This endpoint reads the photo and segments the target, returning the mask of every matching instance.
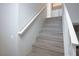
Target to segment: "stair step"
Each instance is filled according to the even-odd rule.
[[[63,42],[61,43],[62,42],[58,42],[54,40],[50,41],[48,40],[44,40],[38,39],[36,43],[34,45],[38,46],[41,45],[48,45],[52,47],[55,46],[59,48],[65,48],[63,46]]]
[[[42,44],[36,44],[38,45],[33,45],[33,47],[36,47],[46,49],[53,51],[60,53],[65,53],[63,52],[64,50],[65,49],[61,48],[54,46]]]
[[[40,32],[44,32],[55,33],[63,33],[63,29],[55,28],[57,27],[52,28],[48,27],[43,27]]]
[[[42,28],[42,30],[40,31],[44,32],[42,31],[46,32],[44,31],[49,32],[62,32],[62,30],[61,29],[51,28]]]
[[[45,27],[52,28],[54,27],[59,28],[63,26],[60,24],[46,24],[42,26],[42,28]]]
[[[57,30],[53,29],[53,30],[42,29],[40,32],[40,33],[43,32],[48,32],[51,33],[49,32],[54,33],[63,33],[62,30]]]
[[[51,18],[47,18],[43,24],[41,31],[40,30],[39,35],[36,39],[36,42],[33,44],[31,53],[28,55],[35,56],[63,56],[64,54],[64,49],[63,38],[62,25],[62,17],[55,17]]]
[[[58,26],[60,27],[51,26],[49,27],[44,27],[41,29],[45,29],[54,30],[52,29],[59,30],[63,30],[61,28],[63,27]]]
[[[59,17],[54,17],[46,18],[46,20],[52,20],[50,19],[57,20],[62,20],[62,16],[57,16]]]
[[[39,35],[43,35],[47,36],[51,37],[49,36],[53,37],[55,36],[56,37],[63,37],[63,33],[55,32],[44,32],[44,31],[39,34]]]
[[[58,25],[62,26],[61,22],[57,23],[47,23],[42,26],[46,26],[44,25],[48,26],[60,26]]]
[[[45,21],[44,24],[47,24],[45,23],[50,24],[59,24],[63,22],[59,21]]]
[[[43,34],[45,35],[41,34],[37,37],[37,39],[41,39],[44,40],[42,39],[47,40],[52,40],[60,42],[63,42],[63,36],[59,35],[60,36],[53,35]]]
[[[52,51],[40,48],[34,47],[32,49],[32,53],[29,54],[32,56],[58,56],[56,55],[60,56],[65,55],[63,53],[59,53]]]
[[[51,19],[47,20],[47,18],[45,22],[61,22],[63,20],[59,19]]]

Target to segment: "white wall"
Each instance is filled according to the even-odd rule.
[[[47,3],[47,18],[53,17],[52,16],[52,4],[51,3]]]
[[[26,24],[36,15],[43,6],[45,4],[39,3],[23,3],[19,4],[19,22],[18,20],[19,28],[18,26],[19,30],[20,30],[25,27]]]
[[[76,56],[76,45],[72,43],[75,42],[76,42],[76,37],[75,36],[76,34],[74,32],[73,27],[70,16],[68,12],[67,8],[64,3],[63,15],[62,20],[63,18],[63,34],[64,46],[64,55],[67,56]],[[70,31],[71,31],[71,32],[70,33]],[[72,34],[73,34],[73,35],[72,36]],[[73,40],[73,41],[72,42],[72,40]]]
[[[52,10],[52,17],[62,16],[62,8],[58,9]]]
[[[32,46],[32,45],[35,41],[36,37],[37,36],[39,31],[41,28],[40,28],[42,24],[45,19],[44,19],[46,15],[46,9],[35,19],[37,20],[32,23],[32,27],[31,25],[28,30],[24,32],[22,36],[20,36],[16,33],[23,28],[31,19],[31,18],[35,16],[44,5],[45,7],[45,4],[9,4],[5,3],[7,4],[0,4],[0,55],[5,55],[5,56],[9,55],[7,56],[13,55],[11,56],[16,55],[24,55],[28,54],[29,51],[30,53]]]
[[[16,40],[17,32],[17,22],[18,18],[17,20],[18,14],[18,7],[17,9],[18,4],[10,4],[4,3],[6,4],[0,4],[0,55],[16,55],[17,45],[17,38]]]
[[[64,55],[66,56],[70,56],[70,50],[69,52],[70,48],[70,44],[71,42],[69,36],[70,38],[68,27],[67,21],[65,21],[69,18],[65,15],[67,14],[67,10],[65,8],[67,7],[64,6],[63,19],[63,37],[64,41],[63,39],[64,43]]]
[[[79,23],[79,3],[66,3],[66,6],[68,10],[70,16],[73,23]]]
[[[22,36],[19,36],[18,34],[18,55],[26,55],[30,52],[32,48],[32,44],[34,43],[39,31],[42,24],[42,22],[46,19],[44,19],[46,15],[46,10],[44,10],[36,19],[29,28],[29,29],[24,32]],[[34,4],[30,3],[32,4],[19,4],[19,22],[18,20],[19,24],[18,22],[19,25],[18,30],[22,29],[22,27],[24,27],[36,14],[40,11],[43,6],[45,6],[45,4]]]

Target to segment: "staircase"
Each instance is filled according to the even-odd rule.
[[[64,47],[63,42],[63,38],[62,25],[62,17],[61,16],[59,17],[54,17],[45,19],[45,22],[44,22],[41,30],[38,37],[37,38],[36,42],[35,43],[32,47],[32,51],[27,55],[32,56],[63,56],[64,54],[64,49],[63,45]]]

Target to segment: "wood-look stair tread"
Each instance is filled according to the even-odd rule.
[[[62,16],[57,16],[59,17],[53,17],[47,18],[44,20],[49,20],[53,19],[53,20],[57,19],[58,20],[62,20]]]
[[[38,46],[41,45],[50,45],[51,47],[55,46],[59,48],[64,48],[63,45],[63,43],[55,41],[43,40],[38,40],[34,45]]]
[[[50,45],[40,45],[38,46],[34,45],[33,47],[35,47],[45,49],[56,52],[61,53],[65,53],[63,51],[65,50],[63,48],[59,48],[55,46],[51,47]]]
[[[60,53],[52,51],[45,49],[35,47],[31,48],[33,49],[32,52],[34,52],[29,55],[34,56],[56,56],[58,55],[61,56],[65,54],[61,53],[60,55]]]

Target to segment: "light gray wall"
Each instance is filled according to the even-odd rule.
[[[71,19],[66,6],[64,3],[64,5],[63,8],[64,6],[63,11],[62,21],[63,25],[63,35],[64,47],[64,55],[67,56],[76,56],[76,45],[72,44],[71,39],[70,35],[71,36],[69,29],[70,27],[71,29],[70,28],[72,35],[73,33],[73,31],[71,30],[73,30],[71,26],[72,26]],[[74,39],[74,35],[75,35],[74,33],[73,37]],[[70,21],[68,21],[68,20],[69,20]],[[69,22],[69,25],[68,23]]]
[[[31,18],[35,16],[44,5],[45,7],[45,4],[9,4],[5,3],[7,4],[0,4],[0,55],[6,55],[4,56],[9,55],[25,55],[29,52],[31,51],[32,45],[35,41],[36,37],[37,36],[39,31],[42,24],[45,19],[44,19],[46,15],[46,8],[36,19],[36,21],[34,21],[31,27],[26,31],[25,32],[22,36],[19,36],[17,33],[20,29],[26,25],[31,19]]]
[[[26,24],[35,16],[44,5],[43,3],[23,3],[19,4],[19,21],[18,22],[19,26],[19,30],[20,30],[25,27]]]
[[[66,56],[70,56],[70,50],[69,52],[70,48],[70,43],[71,43],[70,39],[69,35],[70,36],[69,34],[67,21],[68,18],[67,15],[68,10],[67,12],[65,5],[64,7],[63,16],[62,15],[63,20],[62,18],[63,22],[62,20],[63,26],[63,35],[64,47],[64,55]]]
[[[46,15],[46,8],[36,19],[32,24],[32,26],[30,26],[28,30],[26,30],[22,36],[18,36],[18,55],[26,55],[31,51],[33,43],[35,42],[36,38],[38,35],[38,33],[42,24],[45,19]],[[26,25],[24,24],[27,24],[31,19],[33,17],[40,11],[43,6],[45,6],[45,4],[20,4],[19,7],[20,11],[19,9],[19,22],[18,20],[19,24],[18,22],[19,25],[18,30],[23,27]]]
[[[79,3],[66,3],[66,6],[68,10],[70,17],[73,23],[79,23]]]
[[[17,22],[18,18],[17,20],[18,14],[18,10],[17,5],[19,4],[10,4],[4,3],[6,4],[0,4],[0,55],[16,55],[17,45],[17,38],[16,40],[17,34]]]
[[[52,10],[52,17],[62,16],[62,8],[58,9]]]

